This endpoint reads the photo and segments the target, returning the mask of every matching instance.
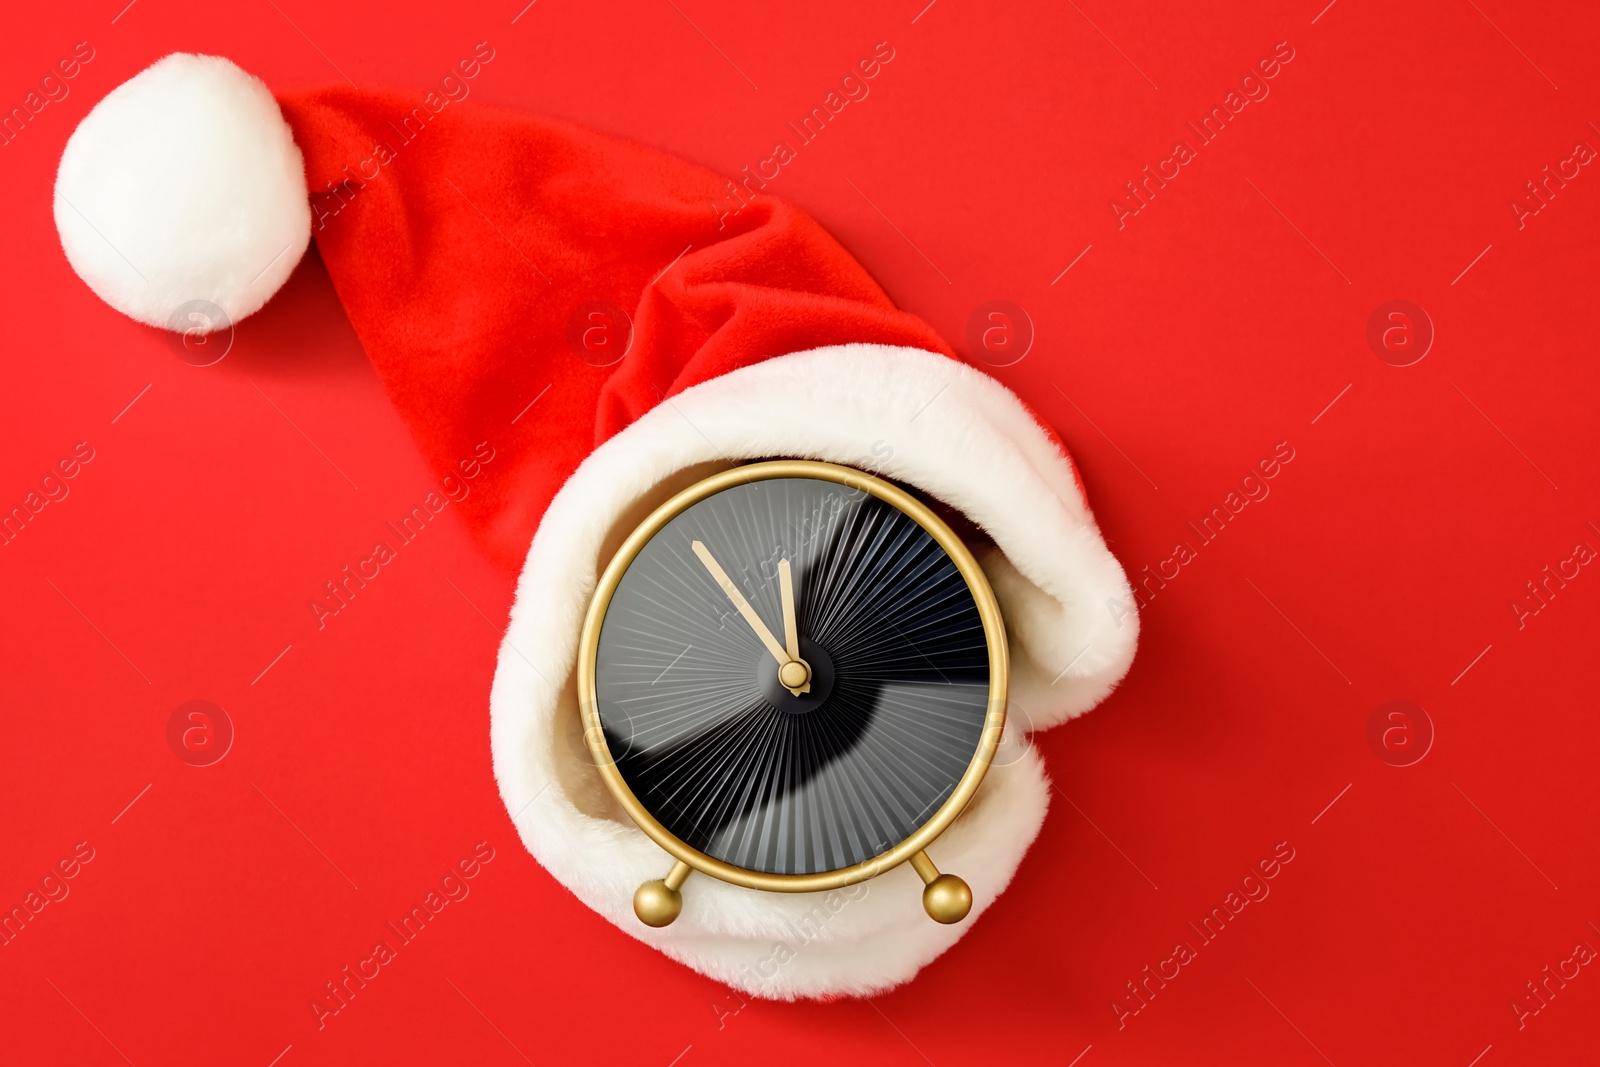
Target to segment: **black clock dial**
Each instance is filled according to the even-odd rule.
[[[863,490],[818,478],[780,477],[733,485],[698,501],[663,525],[630,562],[610,598],[599,635],[595,669],[597,710],[609,750],[633,794],[672,834],[700,852],[739,867],[772,874],[814,874],[852,866],[889,850],[925,824],[950,796],[974,759],[984,729],[990,685],[988,646],[976,600],[950,555],[912,517]],[[808,670],[807,689],[797,694],[780,679],[780,657],[789,654],[781,581],[784,559],[792,577],[796,646]],[[725,573],[779,647],[776,652],[743,615],[711,567]]]

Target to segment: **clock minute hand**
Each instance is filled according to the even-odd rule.
[[[691,543],[695,553],[747,623],[781,666],[788,663],[793,659],[759,617],[751,605],[701,541],[696,540]]]

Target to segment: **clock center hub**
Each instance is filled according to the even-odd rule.
[[[808,665],[800,660],[792,660],[780,666],[779,671],[779,680],[786,688],[793,689],[803,688],[810,681],[811,671]]]
[[[822,706],[830,694],[835,678],[832,659],[822,647],[801,636],[799,643],[800,658],[778,665],[769,654],[752,664],[757,683],[764,698],[780,710],[792,714],[805,714]],[[810,688],[797,696],[791,689],[804,688],[808,683]]]

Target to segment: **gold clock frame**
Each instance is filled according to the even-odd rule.
[[[714,474],[682,490],[660,505],[628,536],[601,575],[585,616],[578,649],[577,690],[585,743],[606,786],[634,824],[677,861],[665,878],[644,883],[635,894],[634,909],[641,921],[656,928],[671,923],[681,911],[680,886],[693,870],[745,888],[778,892],[821,892],[864,881],[909,861],[924,882],[923,907],[934,920],[951,924],[964,918],[971,908],[971,890],[959,876],[939,873],[925,849],[955,821],[977,791],[999,746],[1006,716],[1010,656],[998,601],[973,553],[938,515],[910,493],[883,479],[853,468],[821,461],[790,459],[749,463]],[[974,598],[985,634],[990,669],[989,692],[984,727],[972,759],[950,796],[930,818],[904,840],[876,856],[849,867],[811,874],[785,875],[745,869],[702,853],[673,835],[635,796],[608,751],[596,701],[596,668],[600,633],[610,602],[625,572],[645,545],[674,518],[699,501],[727,489],[752,482],[785,477],[820,479],[864,491],[896,508],[921,526],[952,559]]]

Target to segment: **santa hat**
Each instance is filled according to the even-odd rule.
[[[1063,443],[1007,388],[963,363],[925,322],[895,308],[869,274],[811,218],[764,193],[757,175],[735,184],[676,158],[556,121],[423,93],[343,87],[278,95],[223,58],[172,54],[113,91],[85,117],[62,153],[54,215],[70,265],[103,300],[141,322],[194,334],[227,327],[259,309],[287,279],[313,238],[360,341],[434,469],[450,474],[488,442],[496,477],[461,503],[461,516],[487,553],[520,576],[490,698],[492,756],[502,798],[527,849],[556,879],[618,927],[710,977],[765,997],[865,995],[902,983],[959,938],[1006,887],[1046,815],[1049,782],[1027,735],[1096,705],[1129,669],[1138,629],[1127,580],[1100,536]],[[923,914],[917,874],[900,866],[850,894],[772,893],[696,878],[673,926],[646,928],[632,912],[634,889],[668,869],[668,857],[613,805],[582,741],[573,684],[583,612],[619,537],[671,492],[717,468],[772,457],[812,458],[857,467],[909,486],[961,516],[1005,615],[1013,668],[1006,742],[973,801],[936,843],[940,865],[971,883],[972,917],[946,927]]]

